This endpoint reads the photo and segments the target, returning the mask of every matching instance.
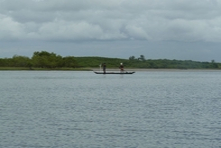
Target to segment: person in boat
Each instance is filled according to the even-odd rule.
[[[106,73],[106,63],[104,63],[102,64],[103,72],[104,73]]]
[[[119,68],[122,73],[124,71],[124,67],[123,63],[120,63],[120,64]]]

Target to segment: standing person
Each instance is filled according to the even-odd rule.
[[[123,62],[122,64],[121,62],[119,68],[122,73],[124,70]]]
[[[103,69],[103,73],[106,73],[106,63],[103,63],[102,65]]]

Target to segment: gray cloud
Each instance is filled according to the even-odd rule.
[[[2,29],[1,30],[1,38],[14,39],[44,39],[51,40],[62,39],[79,40],[84,39],[101,40],[132,39],[161,40],[175,40],[194,41],[198,40],[213,41],[215,42],[220,41],[221,26],[220,28],[221,16],[220,1],[198,0],[194,1],[186,0],[175,1],[167,0],[163,1],[157,0],[140,0],[136,1],[128,0],[115,0],[111,1],[91,0],[80,1],[66,0],[61,1],[55,0],[19,0],[21,1],[10,0],[6,1],[1,1],[1,14],[0,16]]]
[[[221,40],[221,1],[217,0],[181,0],[177,1],[173,0],[117,0],[106,1],[100,0],[85,0],[83,1],[75,0],[8,0],[0,0],[0,41],[37,41],[70,41],[74,42],[81,41],[132,41],[137,40],[151,42],[173,41],[184,42],[214,42],[219,43]]]

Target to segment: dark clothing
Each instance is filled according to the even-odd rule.
[[[119,67],[121,71],[124,71],[124,66],[123,65],[119,65],[121,66]]]
[[[102,64],[103,70],[103,72],[106,73],[106,64],[104,63]]]

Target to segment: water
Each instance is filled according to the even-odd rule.
[[[132,75],[97,75],[92,72],[49,71],[0,71],[0,147],[5,148],[68,148],[72,147],[95,148],[111,147],[126,148],[176,148],[180,147],[191,148],[213,148],[221,148],[221,120],[220,116],[221,110],[221,71],[187,71],[160,71],[138,72]]]

